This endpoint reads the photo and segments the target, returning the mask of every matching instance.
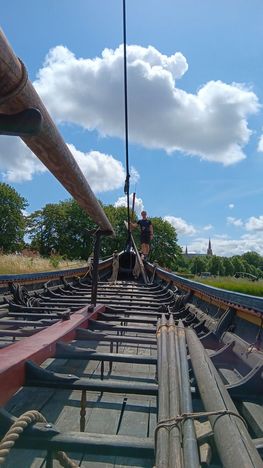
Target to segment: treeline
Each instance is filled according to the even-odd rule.
[[[42,209],[26,215],[25,210],[28,204],[26,200],[13,188],[7,184],[0,182],[0,248],[3,253],[20,252],[25,246],[36,250],[43,256],[57,255],[69,260],[78,259],[86,259],[93,253],[94,231],[97,227],[91,219],[73,199],[45,205]],[[153,217],[152,221],[154,229],[154,236],[151,247],[150,261],[156,261],[159,265],[180,273],[199,275],[204,272],[209,272],[213,275],[220,276],[232,276],[238,273],[247,273],[263,278],[263,258],[255,252],[248,252],[240,256],[227,257],[209,256],[197,256],[191,259],[182,254],[182,250],[178,244],[176,231],[171,224],[159,217]],[[102,238],[100,258],[111,256],[114,250],[121,251],[127,246],[127,231],[123,222],[127,219],[127,210],[123,207],[115,207],[111,205],[105,205],[101,204],[115,231],[115,237]],[[139,246],[139,229],[135,229],[133,233],[137,245]],[[25,236],[29,239],[30,245],[26,244],[24,240]]]
[[[209,272],[211,275],[218,276],[233,276],[239,273],[247,273],[255,276],[259,278],[263,278],[263,257],[255,252],[247,252],[242,255],[229,257],[209,256],[197,256],[191,259],[184,258],[184,264],[181,269],[182,272],[191,273],[195,275],[199,275],[205,272]]]
[[[31,247],[38,250],[42,256],[49,255],[53,251],[57,252],[61,255],[73,260],[77,258],[87,259],[93,250],[94,232],[96,226],[89,216],[83,211],[73,199],[53,204],[48,204],[42,209],[31,214],[27,219],[27,232],[31,240]],[[161,265],[165,265],[176,269],[177,257],[182,255],[181,250],[177,243],[177,238],[175,229],[167,222],[160,218],[155,217],[151,219],[154,226],[154,237],[151,248],[151,259],[158,261]],[[115,233],[114,237],[102,238],[100,254],[102,258],[111,256],[114,250],[121,251],[126,247],[127,241],[127,230],[124,223],[127,219],[127,211],[125,207],[117,207],[101,204],[114,229]],[[139,229],[134,231],[134,235],[137,245],[139,245]]]
[[[30,240],[30,248],[36,250],[43,256],[48,256],[52,253],[68,259],[86,259],[92,254],[94,238],[93,234],[96,226],[92,220],[73,199],[45,205],[42,209],[34,212],[29,215],[24,215],[23,211],[27,206],[27,201],[16,192],[13,188],[6,184],[0,183],[1,222],[0,233],[0,246],[5,253],[19,251],[25,247],[24,235]],[[161,265],[176,270],[182,260],[182,251],[178,245],[176,231],[168,222],[158,217],[153,217],[152,221],[154,228],[154,238],[152,242],[150,260],[156,261]],[[122,251],[127,243],[127,231],[123,222],[127,219],[127,210],[123,207],[115,207],[111,205],[105,205],[101,204],[115,231],[115,237],[107,237],[102,239],[100,254],[102,258],[111,256],[114,250]],[[138,246],[139,244],[139,229],[135,229],[133,233]]]

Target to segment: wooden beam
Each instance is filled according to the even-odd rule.
[[[30,360],[37,364],[41,364],[45,360],[55,355],[57,341],[67,342],[75,339],[77,328],[87,328],[89,319],[97,317],[98,313],[105,311],[105,306],[99,304],[92,313],[88,312],[89,305],[74,313],[68,321],[60,321],[44,330],[40,331],[37,335],[26,338],[5,348],[0,350],[0,386],[1,390],[0,397],[0,405],[4,405],[13,394],[23,385],[25,378],[25,362]]]
[[[87,180],[81,171],[76,161],[55,125],[48,112],[29,79],[28,78],[26,69],[22,62],[16,56],[4,35],[0,30],[0,75],[1,79],[0,98],[0,111],[10,114],[22,111],[31,107],[39,110],[42,116],[43,122],[41,130],[37,136],[23,137],[23,140],[27,145],[50,171],[61,183],[90,217],[100,226],[101,230],[110,234],[114,233],[113,229],[106,215],[91,189]]]

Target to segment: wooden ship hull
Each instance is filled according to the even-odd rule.
[[[84,467],[111,466],[163,467],[174,466],[262,466],[263,444],[263,412],[262,401],[263,389],[262,314],[263,300],[205,286],[182,278],[150,264],[144,264],[148,282],[134,281],[130,267],[135,264],[135,253],[121,253],[118,281],[108,281],[111,275],[111,259],[99,264],[99,280],[96,306],[91,306],[92,281],[83,268],[77,277],[69,270],[65,276],[53,273],[44,275],[53,279],[43,284],[26,282],[26,286],[14,282],[10,287],[1,306],[0,395],[1,402],[0,423],[1,438],[19,415],[35,409],[45,416],[47,423],[34,424],[22,434],[6,458],[4,466],[15,467],[59,466],[56,456],[58,451],[64,450],[75,465]]]
[[[263,374],[262,332],[263,300],[210,287],[186,280],[153,265],[141,261],[135,246],[120,254],[118,272],[113,258],[99,263],[100,237],[115,232],[39,97],[28,79],[25,67],[11,49],[0,31],[0,133],[18,135],[55,176],[99,227],[96,231],[92,278],[87,269],[32,275],[0,277],[0,464],[8,468],[47,467],[65,466],[70,467],[153,467],[159,468],[208,466],[215,467],[262,467],[263,435],[263,410],[262,406]],[[26,125],[21,116],[32,116],[32,108],[37,121]],[[140,280],[134,280],[133,267],[140,273]]]

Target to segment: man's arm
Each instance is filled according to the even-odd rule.
[[[153,237],[153,226],[151,223],[149,227],[150,231],[150,239],[154,238]]]
[[[134,223],[130,222],[130,228],[133,229],[138,227],[139,226],[138,223]]]

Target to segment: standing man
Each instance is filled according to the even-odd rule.
[[[134,228],[139,226],[141,230],[141,251],[145,259],[149,254],[150,248],[150,243],[153,237],[153,227],[151,221],[147,219],[147,214],[146,210],[141,212],[142,219],[141,219],[136,223],[131,223],[131,227]]]

